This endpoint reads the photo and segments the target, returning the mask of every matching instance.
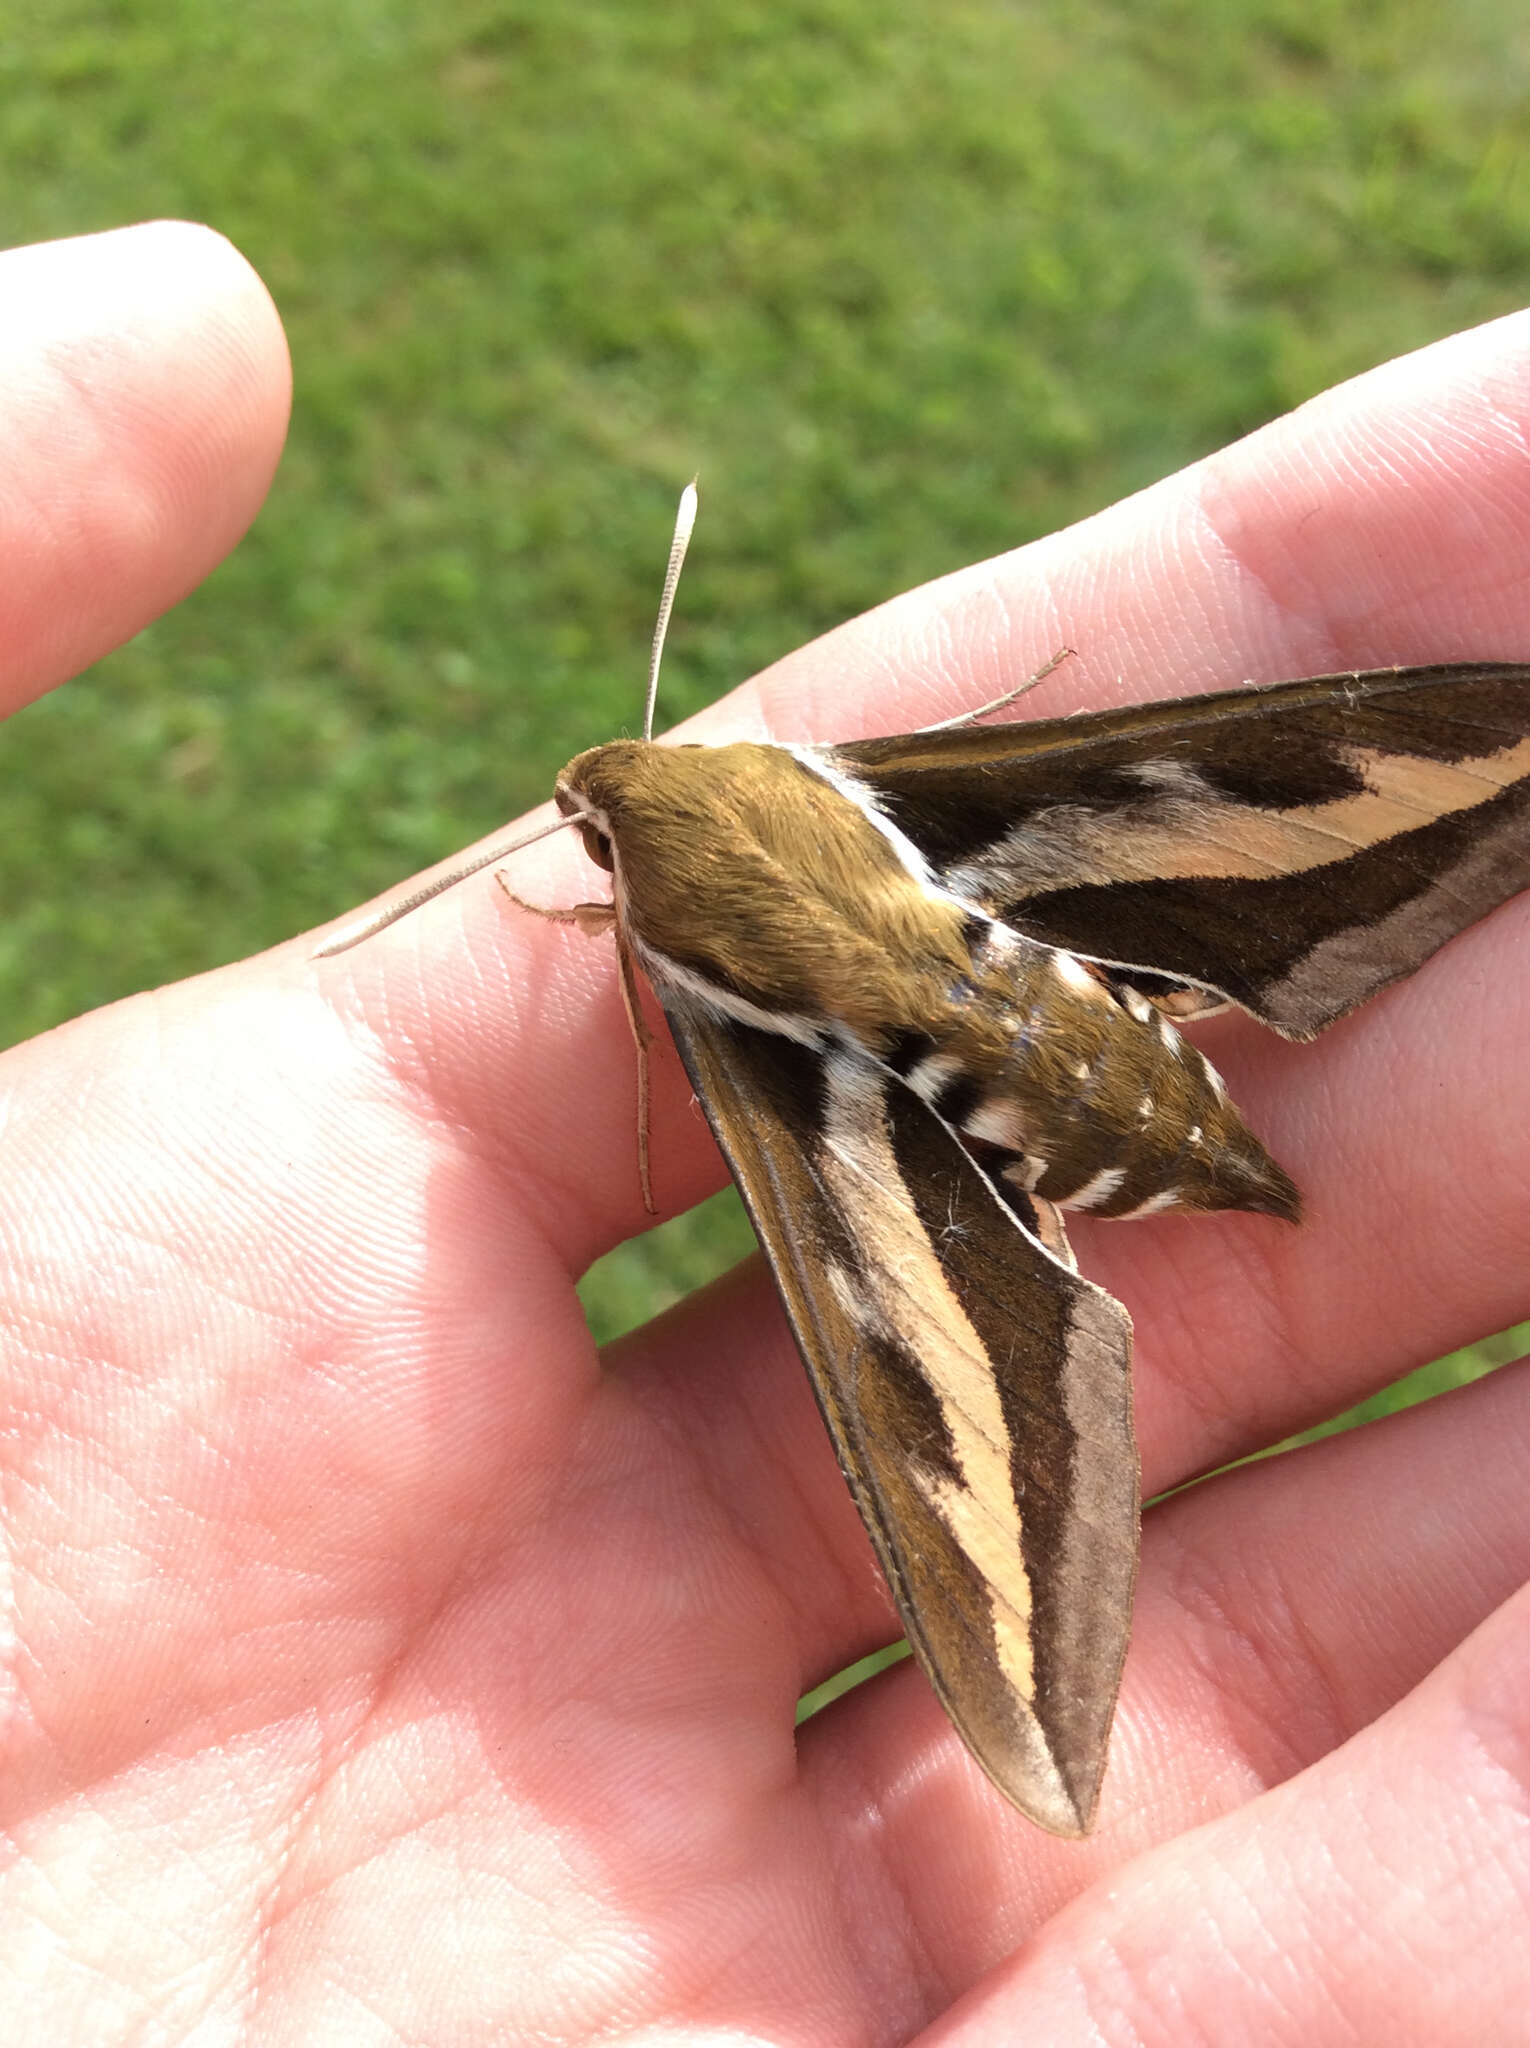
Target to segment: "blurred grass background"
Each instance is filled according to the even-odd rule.
[[[264,273],[289,326],[298,384],[290,450],[257,529],[201,592],[83,680],[15,719],[0,743],[0,1029],[13,1040],[109,998],[253,951],[384,888],[540,799],[564,759],[633,720],[677,486],[701,470],[709,500],[671,645],[664,711],[677,718],[792,645],[902,588],[1082,516],[1373,363],[1523,303],[1530,283],[1530,27],[1514,0],[1245,0],[959,0],[935,10],[891,10],[873,0],[540,0],[266,0],[252,10],[193,0],[11,0],[0,22],[0,150],[4,238],[13,243],[172,213],[221,227]],[[622,1329],[740,1254],[748,1234],[730,1196],[603,1261],[584,1288],[599,1332]],[[1479,1351],[1431,1369],[1430,1386],[1469,1375],[1494,1355]]]

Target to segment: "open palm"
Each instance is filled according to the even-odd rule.
[[[631,1053],[608,948],[516,914],[485,877],[342,959],[313,963],[308,941],[94,1015],[5,1056],[0,1273],[6,1692],[0,1995],[8,2040],[783,2043],[1506,2041],[1530,1994],[1530,1620],[1523,1372],[1361,1435],[1221,1478],[1148,1516],[1137,1619],[1098,1834],[1079,1846],[1044,1838],[994,1795],[907,1664],[793,1733],[797,1695],[896,1629],[765,1275],[754,1261],[598,1360],[572,1288],[589,1260],[640,1227]],[[797,655],[711,713],[699,734],[828,738],[907,728],[993,694],[1066,639],[1080,650],[1044,708],[1353,666],[1530,653],[1530,321],[1511,320],[1388,367],[1082,528],[908,596]],[[1308,1199],[1301,1232],[1248,1216],[1075,1230],[1082,1265],[1134,1310],[1145,1491],[1155,1494],[1345,1403],[1432,1354],[1527,1314],[1530,903],[1515,902],[1310,1049],[1225,1019],[1197,1034]],[[7,584],[0,689],[16,705],[173,603],[232,544],[264,494],[285,423],[286,363],[275,314],[241,259],[204,231],[166,226],[4,257],[8,402],[0,433]],[[718,1182],[717,1159],[668,1047],[656,1058],[653,1159],[661,1204],[681,1208]],[[517,863],[517,887],[551,903],[588,893],[576,848],[555,839]]]

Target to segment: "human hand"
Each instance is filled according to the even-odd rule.
[[[1097,1834],[1081,1845],[1043,1837],[990,1790],[909,1664],[792,1732],[799,1692],[894,1634],[893,1616],[763,1271],[752,1262],[596,1360],[572,1287],[589,1260],[640,1227],[630,1045],[608,948],[511,912],[485,877],[337,961],[312,962],[309,941],[95,1014],[5,1055],[0,1277],[8,1701],[0,1997],[10,2041],[152,2039],[870,2043],[1507,2040],[1524,2010],[1530,1652],[1523,1369],[1378,1428],[1231,1473],[1148,1514],[1134,1635]],[[792,657],[697,722],[698,734],[834,738],[907,728],[993,695],[1065,639],[1080,649],[1039,708],[1374,664],[1530,653],[1530,322],[1511,320],[1390,366],[1076,530],[908,595]],[[1528,903],[1519,900],[1309,1048],[1224,1018],[1197,1034],[1307,1199],[1302,1231],[1239,1215],[1072,1228],[1082,1267],[1132,1308],[1145,1491],[1152,1495],[1342,1406],[1426,1357],[1525,1314]],[[0,682],[11,705],[96,655],[190,587],[238,536],[269,480],[286,412],[286,360],[270,303],[228,247],[192,229],[152,229],[4,257],[10,334],[0,527],[11,564]],[[718,1162],[671,1053],[656,1057],[653,1146],[660,1201],[681,1208],[718,1183]],[[576,848],[557,839],[521,857],[516,886],[550,903],[587,893]]]

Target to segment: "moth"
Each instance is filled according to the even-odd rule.
[[[1530,665],[1484,662],[1332,675],[1071,716],[978,726],[999,703],[924,732],[831,745],[663,745],[650,738],[659,656],[695,506],[694,485],[683,498],[654,643],[644,735],[582,752],[558,777],[554,801],[612,884],[611,899],[558,914],[617,937],[624,993],[642,1054],[635,972],[646,975],[757,1232],[835,1447],[918,1660],[976,1761],[1017,1808],[1060,1836],[1087,1833],[1095,1815],[1129,1628],[1140,1519],[1126,1310],[1076,1270],[1061,1212],[1125,1219],[1167,1210],[1245,1209],[1296,1222],[1299,1192],[1249,1129],[1181,1024],[1233,1004],[1290,1039],[1309,1039],[1530,883]],[[328,944],[338,952],[515,846],[494,849]]]

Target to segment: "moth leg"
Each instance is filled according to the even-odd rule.
[[[1072,1271],[1077,1272],[1077,1260],[1066,1232],[1061,1213],[1056,1205],[1032,1194],[1029,1199],[1036,1216],[1035,1234],[1046,1250]]]
[[[1075,650],[1065,646],[1056,651],[1045,664],[1022,683],[990,702],[945,720],[914,729],[915,733],[921,735],[962,728],[1007,707],[1047,678],[1065,660],[1074,657]]]
[[[966,1133],[953,1130],[952,1135],[987,1181],[998,1198],[1026,1231],[1069,1272],[1079,1271],[1059,1206],[1035,1194],[1028,1183],[1040,1177],[1043,1167],[1040,1161],[976,1140]]]
[[[657,1214],[651,1183],[649,1152],[649,1073],[648,1050],[653,1037],[641,1012],[630,945],[620,922],[616,920],[619,981],[637,1056],[638,1087],[637,1096],[637,1131],[639,1174],[645,1211],[651,1215]]]
[[[1217,992],[1146,969],[1127,968],[1077,955],[1080,964],[1129,1011],[1133,1000],[1150,1006],[1177,1024],[1216,1014],[1230,1007],[1229,999]]]
[[[1163,995],[1149,995],[1147,999],[1157,1009],[1176,1023],[1191,1021],[1221,1013],[1232,1007],[1230,1001],[1213,992],[1186,986],[1181,990]]]
[[[637,1055],[638,1081],[637,1126],[639,1175],[645,1211],[651,1215],[658,1213],[652,1191],[649,1156],[649,1086],[648,1047],[653,1038],[640,1009],[631,952],[616,902],[583,901],[565,909],[534,904],[519,896],[510,886],[503,872],[496,870],[495,879],[510,901],[521,909],[551,922],[576,925],[585,935],[596,936],[615,931],[620,972],[619,983]]]
[[[534,904],[518,895],[510,886],[503,872],[496,870],[495,879],[509,900],[522,910],[549,921],[575,925],[588,936],[600,936],[612,930],[616,923],[616,911],[613,903],[593,901],[578,903],[565,909]]]
[[[1056,1259],[1071,1272],[1078,1272],[1077,1262],[1058,1206],[1024,1188],[1005,1171],[1000,1173],[994,1184],[997,1193],[1025,1229]]]

